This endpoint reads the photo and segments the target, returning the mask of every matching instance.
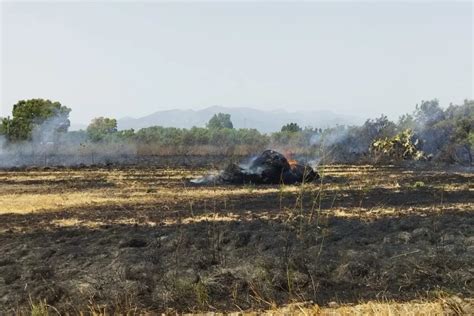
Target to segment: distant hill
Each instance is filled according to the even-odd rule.
[[[118,126],[119,130],[132,128],[136,130],[146,127],[157,126],[185,128],[198,127],[205,127],[206,124],[213,115],[220,112],[230,114],[235,128],[255,128],[264,133],[279,131],[282,125],[292,122],[299,124],[302,127],[308,126],[322,128],[333,126],[337,124],[342,125],[358,124],[363,121],[359,118],[347,115],[336,114],[330,111],[307,111],[289,112],[282,110],[266,111],[243,107],[235,108],[231,108],[219,106],[213,106],[200,110],[174,110],[158,111],[152,114],[139,118],[126,117],[118,120]]]

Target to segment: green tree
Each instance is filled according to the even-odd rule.
[[[121,130],[116,133],[116,134],[119,139],[126,140],[130,140],[135,136],[135,132],[134,129],[129,129],[125,130]]]
[[[425,125],[429,126],[433,125],[438,122],[445,119],[444,110],[441,108],[437,99],[434,99],[430,101],[422,101],[420,105],[417,104],[415,109],[414,116],[417,122],[421,125]]]
[[[56,133],[67,132],[70,125],[69,116],[71,109],[65,106],[63,106],[58,102],[53,102],[49,100],[39,99],[32,99],[28,100],[21,100],[13,106],[12,117],[3,118],[1,124],[1,133],[5,134],[10,141],[16,141],[29,140],[32,138],[34,129],[40,132],[43,127],[47,125],[47,128]]]
[[[281,128],[281,132],[298,132],[302,131],[302,129],[297,123],[293,123],[293,122],[285,125]]]
[[[398,131],[404,131],[408,129],[414,130],[416,128],[416,124],[415,120],[413,116],[409,114],[405,114],[401,116],[400,116],[398,121],[397,128]]]
[[[382,114],[381,116],[375,119],[370,119],[366,120],[366,121],[362,127],[361,132],[359,136],[363,138],[364,140],[368,140],[368,146],[374,140],[378,138],[389,137],[393,137],[396,133],[396,125],[387,118],[387,116]]]
[[[89,137],[92,141],[99,141],[103,140],[107,136],[113,134],[117,132],[117,123],[116,119],[103,117],[99,117],[93,119],[87,128],[87,133]]]
[[[233,124],[231,120],[231,116],[230,114],[218,113],[219,114],[214,114],[214,115],[209,121],[207,124],[207,128],[212,129],[220,129],[227,128],[231,129],[233,128]]]
[[[7,135],[7,126],[4,126],[3,121],[7,119],[5,118],[0,117],[0,136],[4,136]]]
[[[472,149],[473,147],[474,149],[474,131],[473,131],[469,133],[468,137],[468,141]]]

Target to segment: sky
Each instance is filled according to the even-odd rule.
[[[441,104],[462,103],[465,98],[473,98],[473,2],[408,2],[270,2],[266,1],[216,2],[87,2],[4,2],[0,4],[1,49],[0,116],[10,115],[13,104],[22,99],[35,98],[49,98],[72,108],[71,119],[73,123],[87,123],[94,117],[140,117],[160,110],[175,109],[200,109],[215,105],[234,107],[244,106],[267,110],[278,109],[316,111],[325,110],[367,118],[386,114],[395,119],[401,114],[412,111],[421,100],[438,98]]]

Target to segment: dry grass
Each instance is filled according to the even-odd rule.
[[[305,303],[295,303],[284,307],[261,311],[244,311],[229,313],[209,312],[182,314],[188,316],[218,316],[222,315],[237,316],[251,316],[262,315],[266,316],[279,315],[305,315],[338,316],[361,315],[388,316],[403,316],[408,315],[413,316],[456,315],[470,315],[473,305],[468,301],[463,301],[456,297],[445,299],[439,299],[435,301],[427,302],[419,302],[419,301],[400,303],[394,302],[382,302],[372,301],[360,304],[326,307]],[[148,315],[148,313],[140,310],[132,306],[122,311],[124,315]],[[100,308],[91,308],[92,315],[97,316],[104,316],[109,314],[104,312],[100,312]],[[457,302],[455,307],[452,302]],[[334,301],[331,305],[337,305]],[[41,314],[45,316],[50,314]]]
[[[82,207],[121,204],[123,208],[128,204],[139,201],[141,202],[151,200],[151,197],[143,193],[135,193],[125,197],[121,196],[117,196],[106,191],[92,193],[88,192],[72,192],[65,194],[14,194],[6,194],[0,195],[0,214],[12,213],[21,214],[26,214],[34,212],[53,211],[71,207]]]
[[[137,203],[173,204],[173,201],[190,202],[197,202],[205,199],[217,201],[245,196],[253,198],[266,195],[298,195],[301,188],[294,186],[284,186],[280,187],[270,186],[244,186],[240,187],[216,186],[189,187],[188,180],[204,173],[199,171],[168,169],[156,169],[148,171],[133,170],[74,170],[47,172],[35,171],[8,173],[0,173],[0,214],[12,213],[27,214],[32,212],[55,211],[73,207],[82,208],[107,205],[112,207],[125,208]],[[409,171],[393,172],[389,169],[382,170],[369,166],[346,167],[332,166],[324,168],[325,177],[340,179],[341,181],[324,183],[325,195],[343,195],[342,191],[349,188],[360,192],[361,200],[365,192],[374,188],[398,192],[402,189],[409,190],[416,181],[414,172]],[[461,190],[474,191],[471,181],[461,184],[456,182],[439,184],[426,182],[426,187],[444,192],[455,192]],[[380,207],[360,210],[367,216],[392,215],[401,210],[380,205]],[[354,204],[348,210],[342,207],[332,209],[334,216],[360,216]],[[93,183],[98,178],[109,186],[85,187],[76,188],[75,184],[85,180]],[[315,197],[320,190],[320,183],[305,184],[305,194]],[[464,203],[443,204],[443,208],[472,209],[472,205]],[[69,186],[65,187],[60,181],[69,181]],[[37,181],[33,184],[25,185],[25,181]],[[424,176],[428,176],[435,173],[424,172]],[[401,177],[405,183],[400,184]],[[7,179],[9,183],[1,183]]]
[[[282,308],[264,311],[244,312],[227,313],[227,314],[212,312],[205,313],[183,314],[189,316],[218,316],[222,315],[237,316],[250,316],[263,315],[268,316],[275,315],[312,315],[331,316],[366,315],[386,316],[409,315],[414,316],[423,315],[445,315],[449,313],[456,314],[444,301],[439,300],[434,302],[410,302],[406,303],[386,302],[370,302],[351,306],[329,307],[320,307],[316,305],[310,305],[303,303],[295,303]],[[40,316],[48,316],[57,314],[57,310],[53,306],[49,305],[44,302],[35,303],[31,303],[31,315]],[[120,314],[125,315],[150,315],[150,314],[135,307],[131,306],[127,306]],[[86,312],[78,312],[82,315],[103,316],[110,315],[99,308],[101,307],[90,307],[90,311]]]
[[[311,307],[303,307],[298,304],[290,305],[291,306],[279,310],[266,312],[265,315],[286,315],[290,314],[295,315],[361,315],[392,316],[399,315],[444,315],[446,310],[440,300],[435,302],[410,302],[406,303],[386,302],[369,302],[352,306],[326,307],[313,306]]]
[[[456,296],[451,297],[441,298],[434,301],[416,301],[400,303],[391,301],[384,302],[382,301],[371,301],[364,303],[353,305],[343,305],[339,306],[334,302],[330,303],[331,307],[319,307],[321,306],[305,303],[295,303],[284,307],[258,312],[239,312],[226,314],[230,316],[244,316],[263,315],[267,316],[276,315],[305,315],[338,316],[361,315],[386,316],[403,316],[407,315],[414,316],[457,315],[472,315],[474,312],[473,300],[463,300]],[[212,312],[213,313],[184,314],[186,315],[215,316],[224,314]]]

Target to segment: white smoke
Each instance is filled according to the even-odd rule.
[[[256,156],[253,156],[246,161],[243,162],[237,165],[243,170],[241,171],[248,174],[252,174],[261,175],[264,169],[260,166],[256,166],[255,167],[254,162],[258,157],[258,155],[254,155]]]
[[[347,137],[349,132],[347,128],[337,128],[328,133],[323,134],[321,133],[317,133],[312,136],[310,140],[310,145],[313,146],[327,147],[335,145],[343,142]]]
[[[190,180],[191,183],[196,184],[203,184],[216,183],[219,179],[219,177],[222,172],[222,171],[218,172],[213,172],[201,177],[193,179]]]
[[[6,138],[2,135],[0,135],[0,158],[3,155],[4,151],[4,147],[6,143]]]
[[[22,167],[37,166],[35,167],[88,165],[122,163],[129,164],[135,162],[137,150],[134,144],[122,142],[93,143],[89,141],[87,135],[84,131],[78,132],[65,132],[69,124],[67,120],[60,116],[55,116],[48,119],[41,124],[34,127],[32,131],[31,141],[16,142],[8,142],[4,136],[0,136],[0,168]]]

